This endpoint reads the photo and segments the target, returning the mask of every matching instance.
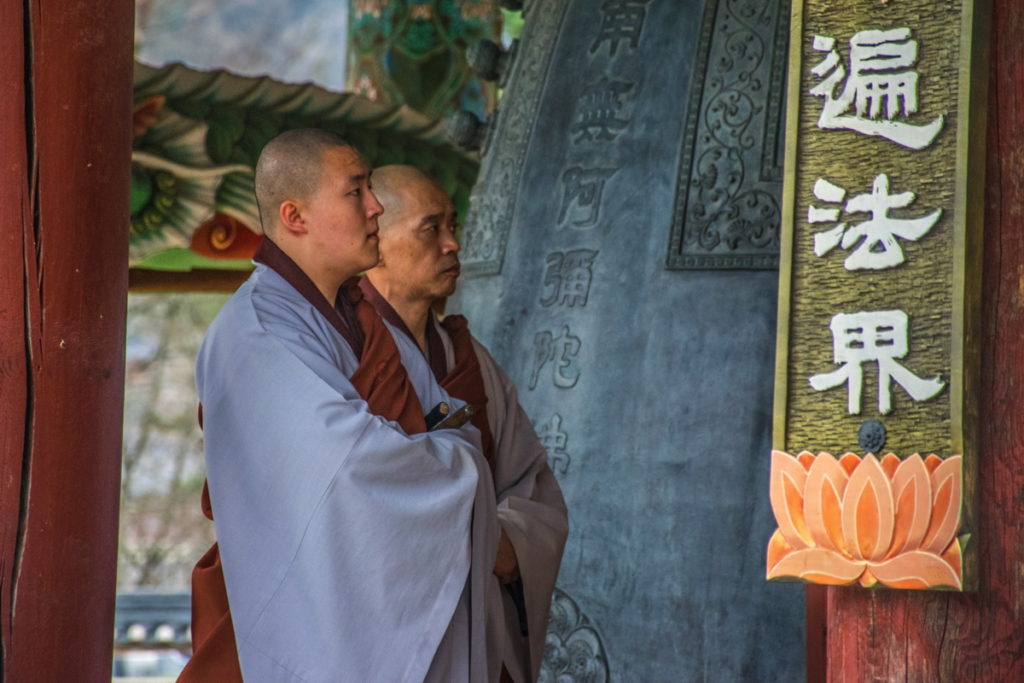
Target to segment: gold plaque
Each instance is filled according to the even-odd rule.
[[[986,45],[973,37],[983,28],[981,2],[937,0],[858,0],[839,4],[824,0],[795,0],[792,12],[774,424],[771,497],[779,528],[769,544],[767,578],[831,584],[963,590],[969,584],[973,542],[969,542],[975,449],[977,351],[984,172]]]

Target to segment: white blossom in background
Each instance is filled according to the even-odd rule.
[[[917,151],[930,145],[944,125],[943,115],[924,125],[917,125],[895,119],[909,117],[919,110],[917,92],[919,74],[912,68],[917,61],[918,42],[910,39],[911,30],[907,27],[888,30],[867,30],[856,33],[850,40],[850,71],[848,76],[832,37],[815,35],[812,44],[814,51],[827,53],[824,59],[810,70],[823,81],[809,91],[813,95],[824,97],[824,103],[817,126],[826,129],[848,129],[867,135],[882,137]],[[841,84],[842,89],[837,98],[836,90]]]
[[[847,250],[856,246],[844,263],[846,270],[877,270],[895,267],[905,261],[905,255],[898,239],[917,241],[929,232],[943,214],[940,208],[927,215],[916,218],[898,218],[890,215],[890,210],[905,208],[915,200],[916,196],[913,192],[890,194],[889,177],[885,174],[880,174],[874,179],[871,192],[855,196],[845,204],[847,214],[860,213],[870,214],[870,219],[859,222],[839,222],[832,228],[814,234],[814,253],[821,258],[837,246]],[[847,190],[820,177],[816,182],[813,191],[816,198],[829,204],[841,205]],[[812,224],[837,222],[840,217],[840,208],[809,205],[808,210],[808,222]]]
[[[848,384],[848,414],[860,414],[864,363],[878,363],[878,410],[884,416],[891,411],[891,382],[895,380],[916,402],[932,399],[944,388],[945,383],[937,377],[922,379],[896,361],[908,354],[908,315],[899,310],[836,314],[832,319],[830,327],[833,336],[834,362],[842,365],[836,371],[810,376],[810,383],[815,390],[822,391]]]

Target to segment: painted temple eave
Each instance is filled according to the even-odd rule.
[[[130,266],[186,270],[192,267],[247,268],[256,243],[257,216],[253,188],[253,169],[263,144],[282,131],[313,126],[333,131],[355,145],[373,167],[396,162],[412,164],[438,179],[458,204],[466,205],[479,165],[478,159],[446,142],[440,120],[432,120],[404,106],[383,105],[356,94],[332,92],[311,83],[289,84],[267,77],[245,77],[225,71],[199,71],[177,63],[157,68],[136,62],[134,72],[135,130],[133,157],[130,250]]]

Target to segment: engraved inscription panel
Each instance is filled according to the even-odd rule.
[[[780,147],[789,2],[780,0],[759,3],[737,0],[709,0],[706,7],[681,157],[679,182],[667,263],[669,269],[774,268],[778,265],[782,157]]]
[[[515,206],[524,164],[555,42],[569,2],[549,2],[542,6],[539,0],[535,0],[530,19],[526,24],[504,98],[496,114],[495,134],[482,161],[480,174],[472,195],[463,233],[461,258],[465,278],[501,273],[509,231],[514,220]]]

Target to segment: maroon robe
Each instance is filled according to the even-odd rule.
[[[448,315],[439,323],[429,318],[426,330],[427,349],[425,355],[432,372],[440,385],[449,395],[464,401],[473,407],[474,414],[470,421],[481,433],[482,450],[493,477],[496,477],[494,440],[486,410],[488,400],[479,360],[475,351],[467,319],[461,315]],[[374,286],[366,276],[358,282],[365,299],[372,305],[380,316],[406,336],[418,347],[418,342],[398,313]],[[440,324],[449,335],[453,346],[454,365],[448,369],[443,343],[434,324]],[[521,618],[525,624],[525,609],[522,596],[522,584],[517,580],[511,589]],[[506,668],[502,665],[500,683],[510,683],[512,679]]]
[[[448,394],[471,405],[475,412],[470,422],[481,432],[482,450],[493,475],[495,471],[494,441],[486,411],[488,401],[479,361],[476,354],[466,318],[461,315],[449,315],[440,323],[429,320],[426,328],[427,348],[425,355],[432,372],[440,385]],[[382,318],[406,335],[418,346],[417,341],[400,316],[368,279],[364,276],[358,283],[364,297],[375,309]],[[443,343],[433,324],[441,324],[451,338],[455,360],[454,366],[448,369]]]

